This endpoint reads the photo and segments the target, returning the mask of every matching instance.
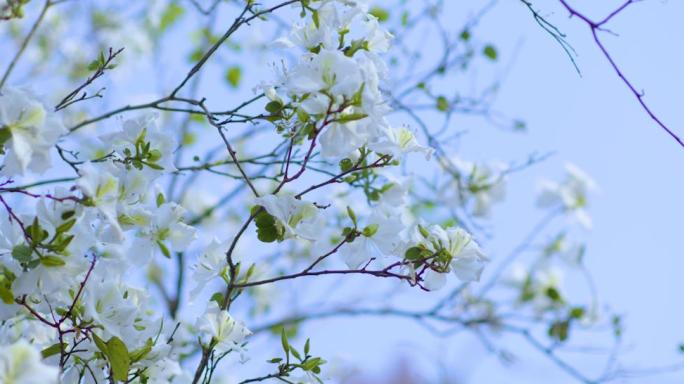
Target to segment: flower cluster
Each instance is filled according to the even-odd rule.
[[[355,151],[365,146],[376,152],[400,157],[404,153],[420,151],[429,156],[432,150],[418,144],[412,132],[404,127],[393,127],[385,117],[391,109],[379,87],[381,82],[386,75],[387,69],[380,55],[388,50],[393,35],[381,28],[376,17],[368,13],[368,6],[363,1],[321,1],[318,9],[310,8],[311,17],[294,27],[289,36],[278,41],[280,45],[303,51],[298,63],[291,68],[283,67],[278,69],[279,77],[277,83],[261,85],[272,104],[272,111],[281,113],[284,108],[292,108],[301,125],[313,124],[310,128],[320,141],[322,155],[329,158],[338,159],[355,155]],[[312,123],[322,121],[318,126]]]
[[[595,182],[589,176],[576,166],[572,164],[566,164],[566,178],[563,182],[543,181],[541,185],[541,192],[537,202],[540,207],[547,207],[558,206],[562,207],[564,211],[572,215],[580,223],[588,229],[592,227],[592,222],[586,210],[588,193],[597,189]]]
[[[357,170],[368,170],[366,175],[353,175],[344,180],[354,188],[363,182],[365,196],[371,203],[369,212],[367,206],[355,205],[346,209],[353,224],[330,236],[321,236],[321,230],[329,220],[318,205],[291,194],[268,195],[255,200],[254,215],[259,239],[266,242],[281,241],[291,238],[317,240],[316,250],[325,253],[330,237],[337,246],[331,253],[338,253],[349,269],[365,269],[371,263],[388,257],[399,258],[399,268],[409,273],[413,283],[428,289],[438,289],[443,284],[433,283],[434,279],[443,280],[444,273],[453,270],[462,281],[477,281],[486,259],[471,236],[462,228],[429,227],[435,234],[430,241],[414,236],[421,228],[417,219],[409,213],[407,180],[373,169],[399,164],[409,152],[421,152],[429,159],[433,149],[420,145],[412,132],[405,126],[393,127],[386,116],[392,110],[379,87],[388,72],[381,55],[389,49],[392,35],[381,27],[377,18],[369,13],[367,5],[359,1],[321,1],[304,8],[305,21],[296,25],[287,37],[278,40],[277,45],[301,52],[298,62],[291,67],[277,67],[278,78],[275,83],[262,84],[261,88],[270,101],[266,108],[275,117],[274,121],[280,131],[294,140],[302,136],[311,142],[311,148],[318,143],[324,158],[340,161],[340,171],[344,174]],[[443,242],[437,239],[439,230],[444,236]],[[387,180],[383,186],[375,186],[381,180]],[[356,211],[368,213],[357,218]]]
[[[24,89],[7,87],[0,92],[0,154],[5,154],[3,161],[0,166],[0,174],[8,176],[21,175],[28,170],[36,172],[43,172],[50,167],[50,158],[49,151],[60,137],[66,130],[59,119],[32,93]]]
[[[68,190],[58,188],[54,193],[45,195],[25,195],[37,200],[34,212],[16,212],[7,207],[8,215],[0,218],[0,322],[17,326],[27,321],[53,333],[53,338],[33,339],[34,348],[41,348],[43,357],[58,356],[63,382],[106,382],[110,376],[117,380],[125,380],[131,372],[138,372],[141,381],[156,370],[155,382],[164,382],[184,375],[178,363],[178,345],[159,341],[170,338],[173,330],[165,327],[146,291],[135,287],[129,275],[150,265],[159,254],[171,258],[171,252],[185,251],[196,236],[196,229],[184,223],[184,209],[176,203],[166,201],[155,180],[174,169],[171,155],[176,143],[157,128],[153,114],[125,121],[120,131],[93,139],[101,145],[93,157],[70,164],[79,172],[74,187]],[[26,165],[45,164],[48,157],[41,143],[47,140],[54,142],[61,131],[59,123],[48,127],[44,109],[37,103],[25,100],[25,94],[19,93],[17,98],[0,106],[6,112],[16,102],[22,102],[24,114],[5,114],[11,135],[8,143],[7,165],[16,157]],[[34,370],[16,372],[13,360],[2,360],[9,365],[0,368],[0,375],[6,375],[8,382],[14,382],[13,375],[34,374],[46,383],[60,371],[55,367],[42,367],[20,337],[12,347],[27,356],[22,364],[38,364]],[[22,154],[16,145],[28,131],[37,144],[31,152]],[[7,166],[4,171],[13,169],[17,175],[26,169]],[[34,382],[29,376],[16,382]],[[60,342],[54,345],[54,334],[58,334]]]

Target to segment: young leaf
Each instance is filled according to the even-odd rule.
[[[345,123],[363,119],[367,117],[369,115],[362,113],[352,113],[344,115],[343,115],[336,119],[336,122],[343,124]]]
[[[390,15],[389,11],[383,8],[379,7],[374,7],[369,10],[369,13],[377,18],[379,22],[385,22],[389,19]]]
[[[290,348],[286,333],[284,327],[281,331],[281,342],[283,349],[286,353],[289,353]]]
[[[128,377],[128,373],[130,366],[130,358],[128,350],[124,342],[114,335],[107,343],[108,354],[107,355],[111,367],[112,377],[118,381],[126,381]]]
[[[162,14],[160,21],[159,28],[162,32],[169,28],[173,24],[182,16],[184,12],[184,8],[180,6],[175,2],[171,2],[167,7]]]
[[[21,244],[16,246],[12,249],[12,257],[14,258],[21,263],[25,263],[31,260],[32,251],[31,248],[24,244]]]
[[[232,66],[227,70],[226,75],[226,79],[231,86],[231,87],[236,88],[239,86],[242,75],[242,71],[240,67],[238,66]]]
[[[48,255],[48,256],[43,257],[40,259],[40,263],[47,267],[58,267],[63,266],[67,263],[61,258],[57,256],[52,255]]]
[[[61,352],[62,351],[62,347],[66,347],[66,343],[56,343],[46,348],[41,351],[41,355],[44,359],[57,354]]]
[[[347,206],[347,211],[348,215],[354,224],[355,228],[357,225],[357,218],[355,213],[351,207],[349,206]]]
[[[496,50],[494,46],[490,45],[488,45],[483,49],[483,53],[486,57],[492,61],[496,61],[498,56],[497,50]]]

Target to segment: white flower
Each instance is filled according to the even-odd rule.
[[[190,244],[196,237],[196,229],[182,222],[185,211],[180,205],[173,203],[165,203],[149,212],[148,221],[145,226],[140,226],[132,248],[137,249],[136,262],[146,263],[154,253],[154,249],[160,249],[165,256],[170,257],[170,250],[184,252]]]
[[[294,25],[288,37],[279,39],[275,42],[282,47],[292,47],[297,46],[309,50],[320,46],[327,49],[336,49],[339,43],[340,37],[339,31],[343,30],[348,27],[354,18],[358,15],[364,14],[367,10],[367,6],[360,6],[359,2],[340,2],[344,7],[337,7],[334,1],[324,1],[317,10],[318,24],[311,19],[304,23],[298,23]],[[369,29],[368,33],[375,33]]]
[[[377,171],[389,181],[381,188],[380,202],[382,206],[395,208],[400,207],[405,207],[407,201],[406,200],[412,181],[410,178],[398,177],[387,172],[383,172],[382,168]]]
[[[25,243],[24,235],[20,227],[14,219],[11,219],[9,215],[4,215],[0,220],[0,255],[7,254],[11,254],[13,248],[17,245]]]
[[[461,228],[453,228],[445,229],[437,225],[432,225],[427,228],[428,237],[425,239],[418,229],[413,237],[420,240],[417,241],[431,251],[436,253],[443,249],[451,257],[450,268],[459,279],[465,282],[478,281],[485,265],[489,261],[486,257],[470,234]]]
[[[45,364],[41,360],[40,353],[38,349],[22,339],[11,345],[0,346],[0,383],[9,384],[54,384],[58,383],[59,369]]]
[[[0,150],[4,147],[5,157],[0,173],[7,175],[22,175],[29,169],[36,172],[44,172],[50,165],[49,150],[66,131],[60,120],[52,113],[47,111],[44,105],[35,98],[32,94],[27,91],[16,88],[5,87],[0,94]]]
[[[455,199],[460,204],[466,204],[472,200],[473,202],[473,214],[476,216],[486,216],[490,213],[492,205],[503,200],[506,194],[506,186],[505,179],[502,175],[505,170],[505,166],[501,163],[495,162],[491,164],[478,164],[457,158],[452,158],[450,162],[457,170],[460,174],[461,178],[456,184]]]
[[[360,267],[371,258],[381,253],[376,244],[371,238],[362,235],[354,239],[353,243],[347,243],[342,246],[339,251],[341,257],[349,269],[356,269]]]
[[[255,203],[261,206],[271,215],[276,218],[278,222],[284,229],[284,239],[298,237],[309,240],[315,240],[319,235],[323,220],[314,204],[295,198],[293,195],[285,194],[279,195],[268,195],[255,199]]]
[[[375,208],[368,219],[368,224],[377,226],[377,231],[372,237],[378,248],[385,255],[389,255],[396,254],[402,251],[406,244],[407,240],[407,221],[404,215],[403,207],[399,206],[393,206],[384,204]]]
[[[203,341],[207,344],[212,341],[216,343],[215,350],[219,353],[229,352],[230,350],[242,352],[244,349],[243,345],[245,338],[252,334],[242,323],[237,321],[230,316],[227,311],[221,310],[215,302],[210,303],[205,312],[198,320],[197,325],[198,330],[203,337]]]
[[[195,287],[190,293],[191,298],[195,298],[210,281],[218,277],[227,278],[227,270],[228,266],[226,258],[226,252],[228,249],[228,244],[224,242],[222,243],[215,239],[213,240],[199,258],[197,263],[194,268],[193,279],[196,283]]]
[[[364,23],[367,45],[369,51],[374,52],[383,53],[388,51],[393,37],[392,34],[380,27],[378,20],[374,15],[367,15]]]
[[[318,137],[323,157],[334,159],[348,156],[366,144],[373,143],[385,152],[398,156],[406,152],[423,151],[428,155],[431,151],[418,145],[410,132],[385,128],[387,124],[384,117],[391,109],[384,99],[379,87],[380,79],[386,73],[386,66],[377,54],[388,51],[391,35],[379,25],[377,18],[367,13],[369,7],[365,1],[326,1],[316,9],[316,18],[295,26],[288,37],[279,39],[276,44],[286,47],[298,46],[307,50],[291,70],[283,67],[277,89],[291,98],[291,103],[314,117],[326,116],[327,123],[322,127]],[[260,88],[274,90],[276,86],[264,84]],[[277,97],[271,92],[269,99],[273,100]]]
[[[88,162],[81,165],[79,172],[80,176],[77,181],[77,185],[83,193],[97,209],[108,225],[108,229],[105,233],[106,240],[113,242],[121,242],[124,238],[122,230],[118,222],[117,211],[117,205],[119,194],[119,179],[115,175],[119,172],[111,163],[107,162],[92,163]]]
[[[423,280],[422,286],[426,289],[430,291],[434,291],[438,290],[442,288],[446,285],[446,280],[447,274],[438,272],[428,268],[422,276]]]
[[[321,145],[321,153],[324,157],[334,159],[345,157],[365,144],[366,140],[359,132],[359,121],[352,121],[343,124],[337,123],[332,123],[326,126],[320,136],[319,141]]]
[[[0,327],[0,345],[5,345],[12,344],[23,339],[25,341],[41,349],[50,345],[54,344],[54,340],[58,335],[57,331],[53,328],[36,319],[28,319],[22,314],[10,319],[2,321]]]
[[[66,255],[74,255],[81,256],[85,255],[88,250],[94,246],[96,242],[96,238],[92,232],[92,228],[88,224],[90,218],[82,207],[73,201],[67,200],[59,202],[52,199],[45,198],[41,198],[37,204],[36,209],[36,213],[42,228],[48,232],[48,238],[52,238],[56,233],[58,227],[64,224],[68,221],[74,220],[75,222],[69,231],[64,234],[68,236],[72,235],[74,236],[66,249],[62,253]],[[69,196],[68,190],[62,189],[57,189],[53,196],[57,198]]]
[[[434,151],[432,148],[420,145],[412,132],[405,127],[401,127],[397,128],[387,128],[382,131],[382,136],[378,141],[369,144],[369,148],[379,153],[392,155],[396,158],[401,158],[406,154],[412,152],[420,152],[424,154],[426,159],[429,159]]]
[[[310,54],[305,56],[289,75],[286,86],[291,93],[298,95],[326,91],[335,96],[342,95],[350,98],[361,88],[362,82],[361,72],[357,62],[339,51],[326,49],[317,54]],[[303,105],[307,113],[316,114],[324,113],[326,111],[320,107],[320,103],[305,103]]]
[[[76,285],[87,270],[90,264],[89,260],[82,255],[71,255],[69,256],[53,256],[60,260],[65,264],[54,266],[49,266],[42,263],[35,267],[18,276],[13,285],[13,291],[17,296],[26,295],[49,295],[54,298],[68,300],[68,292],[62,288]]]
[[[507,285],[520,290],[519,301],[523,303],[530,302],[536,311],[541,312],[555,308],[562,304],[558,299],[562,300],[562,290],[561,285],[563,281],[563,274],[561,270],[556,267],[548,265],[542,265],[541,268],[530,271],[523,265],[518,263],[513,265],[504,281]],[[549,293],[554,291],[554,295]]]
[[[116,277],[108,276],[106,271],[96,271],[92,275],[83,295],[84,311],[84,318],[93,320],[95,324],[103,327],[103,331],[108,334],[116,336],[124,340],[137,340],[144,341],[136,328],[143,329],[145,323],[142,315],[145,310],[144,306],[147,300],[146,292],[131,287],[120,281],[115,281]],[[155,332],[154,328],[149,331]]]
[[[141,160],[145,168],[151,168],[156,169],[160,167],[166,172],[174,171],[175,167],[173,161],[173,153],[177,145],[173,135],[168,132],[163,132],[158,126],[156,121],[159,116],[155,113],[148,113],[135,118],[124,121],[122,131],[106,136],[103,140],[106,142],[110,142],[119,155],[124,158],[138,155],[142,155],[144,146],[149,145],[147,149],[147,156]]]
[[[356,237],[353,241],[342,246],[339,251],[341,257],[350,269],[356,269],[372,258],[376,258],[380,256],[388,256],[400,253],[405,246],[406,240],[406,226],[401,209],[384,205],[375,208],[367,220],[367,224],[362,231],[362,235]]]
[[[591,218],[586,210],[589,192],[593,191],[597,189],[595,182],[585,173],[573,164],[566,164],[566,179],[561,183],[549,181],[543,181],[541,187],[541,192],[538,199],[538,205],[541,207],[550,207],[560,205],[568,212],[572,214],[579,223],[588,229],[592,226]]]
[[[156,384],[181,383],[182,381],[176,381],[185,375],[179,363],[168,358],[164,358],[147,367],[146,368],[145,373],[147,378],[144,382],[148,384]]]
[[[532,277],[531,286],[534,295],[534,299],[533,303],[536,309],[540,311],[555,307],[561,303],[554,300],[549,294],[550,291],[557,292],[560,297],[562,297],[562,289],[561,285],[563,281],[563,272],[556,267],[549,267],[535,271]]]

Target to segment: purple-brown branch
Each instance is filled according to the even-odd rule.
[[[630,80],[626,77],[610,53],[599,38],[598,31],[606,31],[602,27],[611,20],[623,11],[630,5],[637,2],[634,0],[628,0],[601,20],[597,22],[588,17],[568,4],[566,0],[559,0],[565,9],[570,13],[570,17],[574,16],[580,19],[590,28],[594,41],[610,64],[613,69],[623,82],[630,90],[637,99],[639,103],[653,121],[657,124],[682,147],[684,147],[684,141],[659,118],[650,108],[644,100],[644,93],[637,90]]]
[[[85,91],[78,97],[77,97],[80,92],[89,85],[104,74],[106,69],[112,69],[113,67],[112,61],[125,49],[121,48],[115,51],[110,47],[106,58],[102,57],[102,62],[95,68],[95,72],[83,83],[61,100],[55,107],[55,111],[58,111],[78,102],[94,98],[101,98],[102,96],[100,92],[105,88],[100,89],[94,94],[90,95]]]

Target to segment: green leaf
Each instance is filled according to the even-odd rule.
[[[353,165],[354,165],[351,159],[347,158],[346,158],[342,160],[341,160],[339,164],[340,168],[342,172],[346,172],[352,169]]]
[[[157,196],[156,199],[156,203],[157,207],[159,207],[165,203],[165,198],[164,194],[160,192]]]
[[[294,347],[290,346],[289,349],[293,356],[299,360],[302,360],[302,358],[300,354]]]
[[[466,29],[462,31],[459,37],[462,41],[469,41],[471,36],[470,32]]]
[[[211,296],[210,301],[216,302],[218,306],[221,306],[223,303],[224,299],[224,295],[220,292],[216,292]]]
[[[585,315],[585,311],[584,308],[580,307],[575,307],[571,309],[570,313],[570,317],[576,319],[580,319]]]
[[[159,27],[160,31],[164,31],[176,22],[184,13],[184,8],[180,6],[175,2],[171,2],[167,7],[162,14]]]
[[[48,255],[48,256],[43,257],[40,259],[40,263],[47,267],[58,267],[63,266],[67,263],[61,258],[57,256],[52,255]]]
[[[389,11],[383,8],[379,7],[374,7],[369,10],[369,13],[377,18],[379,22],[385,22],[389,19],[390,15]]]
[[[283,349],[286,353],[289,353],[290,347],[287,337],[284,327],[281,332],[281,342]]]
[[[361,106],[363,101],[363,92],[365,88],[365,83],[362,83],[361,87],[356,91],[352,97],[351,102],[352,105],[357,106]]]
[[[315,357],[304,362],[301,366],[303,370],[308,371],[313,371],[313,369],[318,367],[324,363],[325,363],[325,361],[319,357]]]
[[[283,108],[283,104],[280,101],[274,100],[266,104],[265,109],[268,112],[274,115],[278,114]]]
[[[304,351],[305,355],[308,355],[310,351],[310,340],[311,339],[307,338],[304,348]]]
[[[443,96],[438,96],[436,100],[436,106],[439,111],[446,112],[449,108],[449,101]]]
[[[319,29],[320,27],[319,15],[317,10],[312,10],[312,21],[313,21],[316,28]]]
[[[556,288],[552,287],[548,287],[546,290],[546,296],[555,302],[559,302],[562,301],[561,295],[560,294]]]
[[[133,351],[129,353],[130,361],[132,362],[136,362],[142,360],[152,349],[153,343],[154,345],[153,339],[149,338],[144,346]]]
[[[171,253],[167,246],[162,242],[161,241],[157,241],[157,244],[160,249],[162,253],[165,257],[169,258],[171,257]]]
[[[498,55],[497,51],[494,46],[490,45],[486,45],[483,50],[483,54],[489,59],[493,61],[497,60]]]
[[[409,15],[408,11],[404,11],[401,16],[401,25],[405,27],[408,25],[409,19]]]
[[[569,321],[560,321],[558,322],[554,322],[551,326],[548,331],[549,336],[556,340],[560,342],[564,342],[568,338],[569,334]]]
[[[369,115],[362,113],[353,113],[349,114],[343,115],[336,119],[336,122],[341,123],[341,124],[358,120],[366,118]]]
[[[87,68],[89,71],[93,71],[97,70],[100,66],[100,64],[98,60],[93,60],[88,64]]]
[[[56,231],[58,234],[67,232],[73,227],[76,222],[76,219],[71,219],[66,221],[59,226],[57,227]]]
[[[355,213],[351,207],[349,206],[347,206],[347,213],[350,218],[354,224],[355,228],[357,225],[357,218]]]
[[[190,54],[189,59],[192,62],[196,62],[200,60],[203,57],[204,53],[201,48],[197,48]]]
[[[148,154],[148,160],[152,162],[156,162],[161,159],[162,155],[161,151],[160,151],[157,149],[152,149],[154,150],[150,150]]]
[[[30,261],[32,254],[32,249],[26,245],[25,244],[21,244],[16,246],[12,249],[12,257],[14,258],[21,263],[25,263]]]
[[[66,343],[56,343],[46,348],[41,351],[41,355],[44,359],[57,354],[61,352],[63,347],[66,347]]]
[[[362,234],[366,237],[371,237],[376,233],[377,233],[379,227],[378,224],[370,224],[363,229]]]
[[[284,236],[284,228],[277,222],[275,218],[266,211],[262,209],[255,218],[255,222],[257,229],[257,236],[260,241],[269,243],[278,240],[282,240]]]
[[[107,345],[97,334],[93,332],[92,334],[93,340],[98,349],[106,356],[108,356],[109,351]]]
[[[150,168],[157,170],[163,170],[165,169],[161,166],[150,162],[144,162],[144,164],[148,166]]]
[[[27,229],[33,241],[38,243],[44,240],[48,235],[47,231],[43,230],[39,222],[37,217],[35,217],[32,223]]]
[[[124,342],[114,335],[107,343],[108,354],[107,354],[110,365],[113,378],[118,381],[126,381],[128,377],[128,373],[130,366],[130,358],[128,350]]]
[[[525,131],[527,127],[525,121],[519,120],[515,120],[513,124],[513,129],[520,132]]]
[[[11,287],[7,287],[3,285],[0,285],[0,300],[4,303],[9,305],[10,304],[14,304],[14,295],[12,291],[11,292]]]
[[[67,220],[75,215],[75,211],[71,210],[67,211],[64,211],[61,215],[61,219],[63,220]]]
[[[11,137],[11,131],[9,128],[5,127],[1,127],[0,130],[0,146],[1,146],[8,141]]]
[[[423,249],[419,247],[410,247],[412,248],[407,249],[404,256],[406,260],[413,261],[420,260],[422,257]]]
[[[428,239],[430,235],[430,234],[422,225],[418,225],[418,229],[421,235],[426,239]]]
[[[236,88],[239,86],[242,75],[242,71],[240,67],[238,66],[232,66],[227,70],[226,75],[226,79],[231,86],[231,87]]]

